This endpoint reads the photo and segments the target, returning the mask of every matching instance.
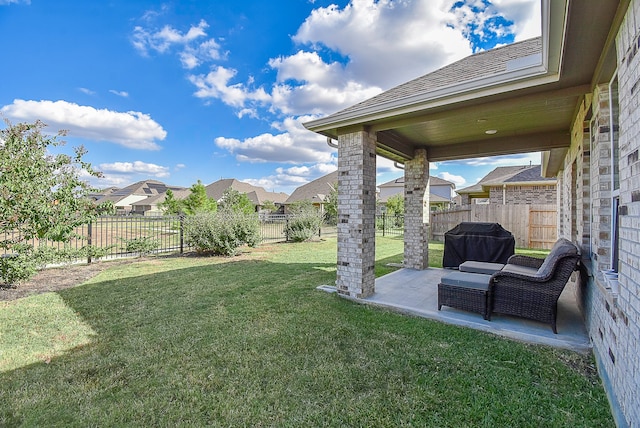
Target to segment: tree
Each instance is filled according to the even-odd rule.
[[[73,156],[62,154],[52,155],[48,149],[66,144],[57,138],[66,135],[63,130],[53,137],[42,134],[45,124],[41,122],[12,124],[5,119],[6,128],[0,130],[0,237],[0,248],[16,257],[3,257],[2,275],[1,279],[10,283],[28,278],[36,270],[19,268],[18,264],[30,259],[28,255],[34,252],[33,245],[29,243],[32,239],[68,242],[74,235],[75,228],[92,220],[97,214],[99,208],[88,196],[92,189],[88,183],[79,178],[83,171],[94,177],[101,177],[100,173],[92,169],[90,164],[81,159],[86,153],[83,147],[75,147]],[[14,275],[18,271],[24,273]]]
[[[226,210],[251,214],[255,212],[255,208],[253,204],[246,194],[238,191],[230,187],[223,192],[220,203],[220,208]]]
[[[217,212],[217,204],[215,200],[207,196],[205,187],[200,180],[190,188],[191,192],[189,196],[182,200],[182,205],[185,214],[192,215],[201,212]]]
[[[176,199],[171,189],[167,189],[166,194],[165,200],[158,205],[161,210],[162,210],[164,214],[173,215],[177,215],[183,213],[183,200],[179,199]]]
[[[404,194],[397,194],[389,197],[386,203],[387,211],[388,215],[393,216],[399,216],[404,214]]]
[[[337,224],[338,212],[338,183],[336,182],[331,186],[331,190],[329,194],[325,196],[323,203],[324,203],[325,215],[325,221],[329,224],[333,225]]]

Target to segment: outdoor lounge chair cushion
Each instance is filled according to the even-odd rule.
[[[555,242],[555,244],[534,276],[543,278],[550,277],[553,273],[552,271],[560,258],[578,254],[576,246],[566,239],[562,238]]]
[[[491,276],[489,275],[475,273],[452,271],[441,277],[441,284],[481,290],[485,291],[488,290]]]
[[[532,276],[536,275],[538,271],[538,269],[520,265],[514,264],[506,264],[502,270],[504,272],[508,272],[515,273],[523,275]]]
[[[505,265],[504,264],[487,262],[473,261],[466,261],[459,266],[459,271],[464,272],[478,273],[483,274],[490,275],[494,273],[503,269]]]

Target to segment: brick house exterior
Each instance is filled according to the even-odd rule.
[[[520,166],[498,167],[481,179],[476,185],[458,190],[462,205],[468,205],[474,203],[508,204],[524,205],[547,204],[557,204],[556,178],[542,177],[541,172],[541,165],[531,165],[529,166]]]
[[[405,266],[424,270],[429,226],[429,162],[536,151],[543,152],[541,176],[557,179],[558,237],[568,238],[581,248],[582,262],[577,274],[579,297],[598,368],[618,426],[640,426],[640,234],[640,24],[640,0],[542,0],[542,37],[482,52],[401,85],[337,113],[305,124],[307,128],[338,141],[340,175],[338,253],[338,293],[349,297],[366,296],[376,291],[372,272],[376,238],[366,221],[374,213],[375,161],[376,154],[405,164]]]

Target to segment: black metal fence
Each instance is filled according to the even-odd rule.
[[[28,243],[36,247],[43,244],[58,249],[69,248],[78,250],[89,246],[100,251],[89,252],[94,254],[99,253],[101,257],[108,258],[128,257],[137,255],[132,244],[138,241],[149,240],[154,242],[154,248],[153,253],[184,252],[192,249],[184,239],[184,222],[181,216],[170,216],[148,217],[131,215],[133,216],[100,216],[90,223],[77,228],[74,233],[78,236],[66,244],[49,241],[42,243],[35,239]],[[276,242],[287,241],[286,229],[291,216],[287,215],[261,215],[261,242]],[[403,216],[389,216],[381,215],[376,217],[376,233],[380,236],[398,236],[403,234]],[[337,237],[337,226],[324,224],[318,231],[318,237]],[[87,262],[91,262],[90,256]]]

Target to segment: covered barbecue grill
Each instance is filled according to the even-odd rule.
[[[444,234],[445,239],[443,261],[443,268],[456,268],[465,261],[475,261],[499,263],[505,264],[510,256],[514,254],[515,240],[512,234],[497,223],[471,222],[462,222]]]

